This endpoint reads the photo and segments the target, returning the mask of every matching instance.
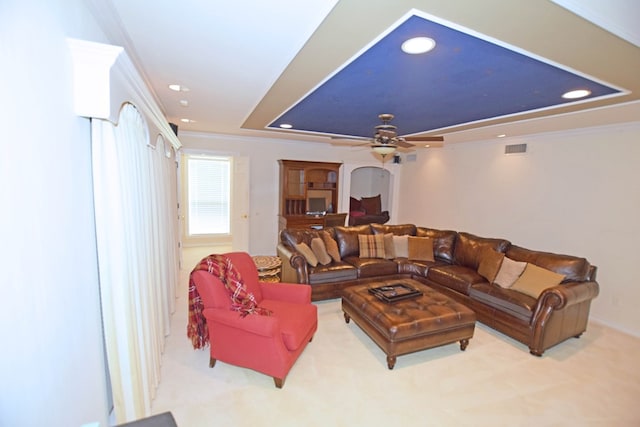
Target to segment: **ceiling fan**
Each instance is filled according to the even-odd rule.
[[[382,124],[375,126],[375,133],[372,139],[368,143],[358,145],[368,145],[377,153],[383,157],[394,152],[399,148],[408,149],[420,145],[424,147],[442,147],[443,136],[426,136],[422,137],[418,136],[414,137],[410,136],[406,137],[398,136],[395,125],[389,124],[394,117],[393,114],[384,113],[377,116],[382,122]]]

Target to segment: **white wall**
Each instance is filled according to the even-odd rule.
[[[0,215],[0,263],[2,296],[0,303],[0,426],[35,426],[39,425],[73,427],[96,420],[107,426],[107,407],[92,201],[89,120],[76,117],[72,111],[71,64],[65,36],[100,38],[99,33],[91,34],[96,25],[81,1],[39,1],[3,0],[0,4],[0,80],[3,84],[0,106],[2,125],[0,168],[2,209]]]
[[[278,237],[279,171],[278,159],[339,162],[345,165],[340,170],[340,190],[338,212],[348,212],[349,182],[345,187],[344,180],[345,167],[350,172],[354,166],[381,166],[380,161],[374,157],[368,149],[330,146],[330,144],[271,140],[247,137],[229,137],[218,135],[189,132],[179,132],[179,138],[184,147],[191,152],[199,150],[209,153],[248,156],[250,160],[250,175],[249,252],[254,255],[275,255]]]
[[[598,268],[599,296],[592,304],[591,317],[640,337],[640,311],[636,309],[640,296],[639,242],[640,231],[640,122],[632,124],[534,136],[515,140],[501,140],[455,145],[439,150],[419,151],[417,162],[403,162],[400,206],[409,209],[401,209],[399,222],[413,222],[426,226],[464,231],[487,237],[502,237],[524,247],[585,257]],[[504,144],[526,143],[529,151],[523,155],[504,155]]]

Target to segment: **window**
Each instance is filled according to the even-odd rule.
[[[188,156],[187,160],[188,206],[188,235],[193,235],[230,234],[230,185],[231,157]]]

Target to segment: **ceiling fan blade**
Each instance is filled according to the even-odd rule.
[[[406,137],[402,137],[407,141],[418,142],[440,142],[444,141],[444,137],[442,136],[421,136],[423,137],[417,136],[404,136]]]
[[[397,139],[395,142],[396,145],[403,148],[410,148],[415,146],[415,144],[410,143],[404,140],[404,138],[402,139]]]

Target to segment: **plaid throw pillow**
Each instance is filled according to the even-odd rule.
[[[359,243],[359,256],[362,258],[385,258],[385,251],[384,236],[383,234],[371,235],[363,235],[358,235]]]

